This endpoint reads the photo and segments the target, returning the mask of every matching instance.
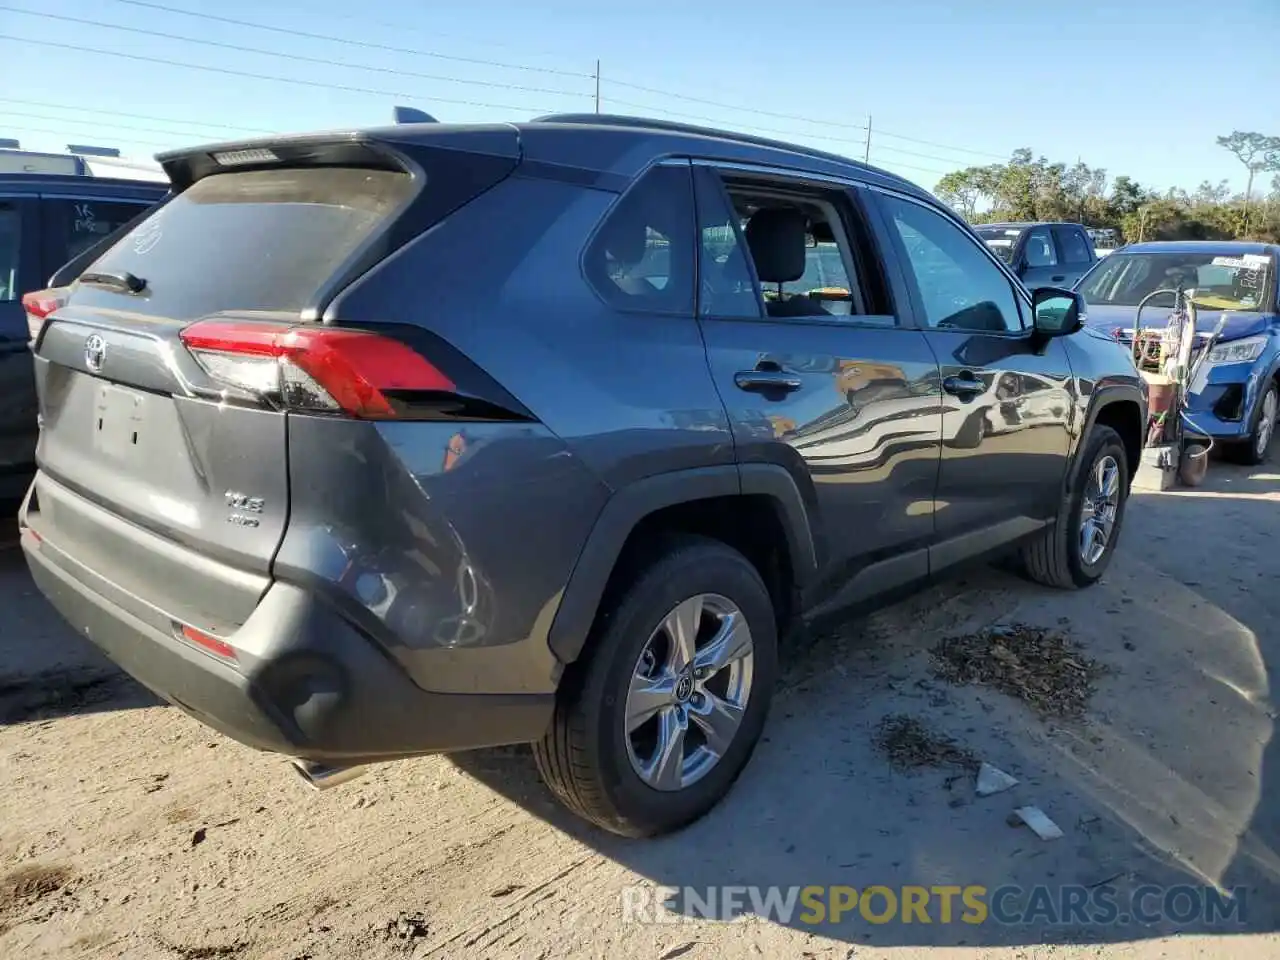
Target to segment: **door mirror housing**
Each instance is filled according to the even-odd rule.
[[[1048,338],[1072,334],[1081,328],[1086,316],[1086,305],[1082,296],[1075,291],[1052,287],[1042,287],[1032,291],[1032,296],[1035,331],[1042,337]]]

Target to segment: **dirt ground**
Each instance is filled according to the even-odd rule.
[[[0,551],[0,886],[0,957],[256,958],[479,957],[811,958],[1280,957],[1280,760],[1269,674],[1280,659],[1280,466],[1249,470],[1214,462],[1206,488],[1132,499],[1121,550],[1102,586],[1078,594],[1044,590],[994,568],[978,570],[878,613],[816,628],[787,655],[784,681],[758,753],[729,799],[703,821],[674,837],[640,844],[602,835],[563,813],[540,787],[527,751],[517,749],[395,763],[322,795],[304,789],[281,760],[240,747],[149,697],[68,631],[35,594],[16,549]],[[1231,926],[870,924],[857,915],[816,927],[773,919],[667,924],[623,922],[622,891],[627,885],[940,885],[1191,884],[1246,890],[1247,915]],[[932,651],[944,639],[1017,624],[1080,643],[1067,666],[1095,688],[1075,717],[1031,708],[992,686],[941,679]],[[1066,834],[1049,842],[1005,820],[1020,804],[1038,804]],[[975,797],[971,763],[991,762],[1021,781],[1005,794]],[[919,729],[937,732],[946,745],[916,764],[909,752]]]

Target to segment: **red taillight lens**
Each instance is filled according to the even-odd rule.
[[[181,339],[211,377],[271,398],[289,408],[343,413],[365,419],[389,419],[398,415],[388,394],[397,391],[454,392],[455,384],[422,356],[401,342],[372,333],[315,326],[294,326],[236,321],[211,320],[198,322],[181,331]]]
[[[22,296],[22,302],[27,318],[30,342],[36,343],[49,317],[67,303],[67,288],[52,288],[28,293]]]

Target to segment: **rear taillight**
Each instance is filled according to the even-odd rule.
[[[181,340],[207,373],[216,380],[253,392],[289,409],[346,414],[364,419],[387,419],[397,417],[394,393],[452,393],[456,385],[422,356],[399,341],[368,332],[312,326],[295,326],[237,321],[211,320],[197,322],[180,332]]]
[[[66,304],[68,289],[63,287],[30,292],[22,296],[23,307],[26,312],[30,343],[35,345],[49,317],[56,311]]]

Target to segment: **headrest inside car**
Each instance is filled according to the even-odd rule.
[[[807,242],[806,235],[807,218],[797,209],[790,207],[767,207],[754,212],[746,225],[745,236],[760,281],[766,283],[784,283],[798,279],[804,274]]]

